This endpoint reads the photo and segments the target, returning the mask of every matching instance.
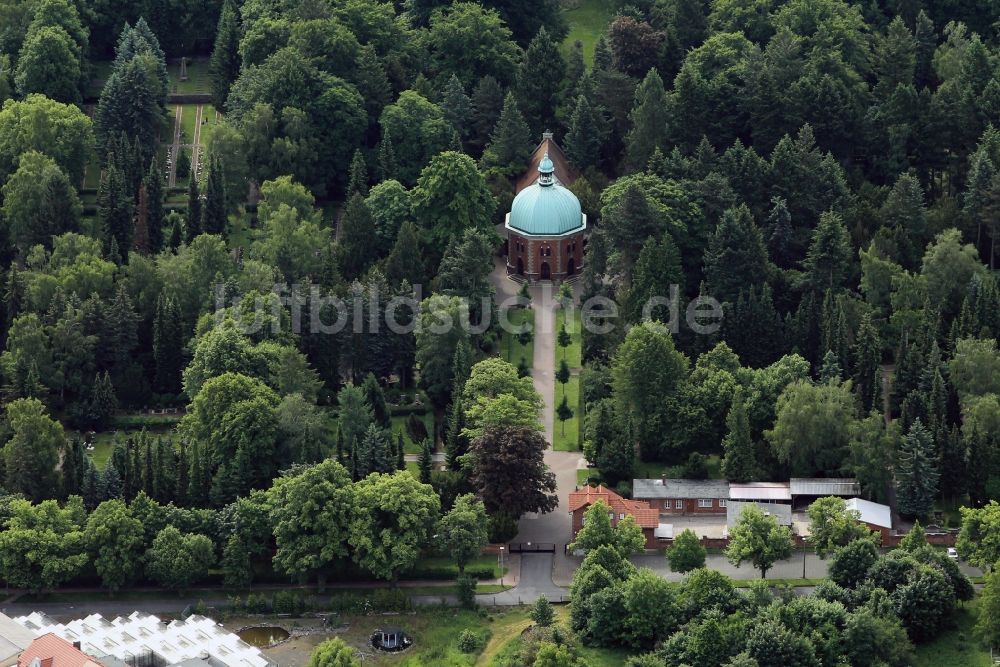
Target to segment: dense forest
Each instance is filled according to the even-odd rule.
[[[706,476],[706,459],[718,456],[723,477],[736,481],[848,475],[859,478],[865,498],[891,502],[908,520],[984,506],[1000,496],[1000,247],[1000,5],[984,0],[639,0],[615,5],[612,20],[593,46],[566,39],[570,28],[557,0],[405,0],[230,0],[218,1],[0,0],[0,179],[3,423],[0,577],[35,590],[96,578],[113,590],[144,578],[182,589],[221,562],[227,583],[244,584],[256,576],[324,577],[353,565],[392,582],[416,564],[440,515],[478,527],[470,544],[513,538],[520,515],[555,508],[555,483],[543,464],[539,398],[522,368],[495,358],[503,343],[490,276],[504,243],[497,232],[541,134],[549,130],[582,176],[570,186],[587,215],[589,236],[578,301],[605,296],[618,307],[612,333],[582,332],[581,404],[559,417],[580,419],[582,450],[601,480],[628,495],[634,473],[647,463],[682,467],[686,477]],[[852,623],[827,609],[837,600],[870,625],[891,604],[870,590],[894,594],[910,568],[954,601],[968,595],[962,584],[926,574],[930,556],[882,557],[872,571],[830,586],[808,603],[789,602],[771,622],[807,641],[804,618],[830,614],[834,627]],[[195,57],[208,67],[214,120],[200,155],[171,154],[176,62]],[[700,295],[723,303],[722,327],[710,336],[672,325],[669,308],[643,312],[650,298],[667,295],[678,285],[681,311]],[[739,649],[704,662],[691,629],[670,639],[647,664],[721,664]],[[740,610],[715,603],[672,620],[699,618],[698,632],[719,632]],[[644,585],[630,568],[605,553],[601,587]],[[597,643],[619,641],[603,620],[600,638],[574,607],[574,629]],[[432,335],[432,323],[470,318],[487,326]],[[914,641],[934,636],[941,623],[902,619]],[[417,293],[421,305],[388,313],[381,304]],[[600,599],[602,618],[624,618],[621,599]],[[181,580],[166,563],[179,552],[194,564]],[[636,633],[630,647],[646,649],[667,636]],[[372,545],[381,530],[398,530],[399,545]],[[739,603],[751,611],[768,605],[761,590]],[[93,436],[104,434],[109,452],[97,462]],[[43,556],[27,558],[20,547],[30,540]],[[156,423],[149,410],[183,415]],[[821,663],[835,665],[841,654],[830,648]],[[904,650],[885,664],[907,664]]]

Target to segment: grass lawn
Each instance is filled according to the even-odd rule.
[[[563,310],[559,309],[556,314],[555,330],[556,342],[556,356],[555,363],[557,370],[561,359],[565,358],[571,369],[580,368],[582,364],[581,347],[581,316],[578,308],[574,312],[574,319],[567,326],[567,330],[570,334],[570,344],[565,348],[558,346],[558,335],[566,319],[566,314]]]
[[[563,10],[569,26],[569,31],[562,48],[564,55],[568,54],[574,42],[578,40],[582,42],[585,61],[588,65],[592,65],[596,43],[600,35],[604,33],[614,14],[613,6],[611,0],[579,0],[576,8]]]
[[[582,486],[587,485],[589,477],[594,476],[599,476],[600,472],[597,468],[585,468],[577,470],[577,485]]]
[[[528,368],[531,369],[533,364],[533,358],[534,342],[533,337],[526,346],[519,343],[517,335],[503,330],[501,337],[500,346],[500,353],[503,359],[517,367],[523,357]],[[508,316],[511,324],[517,327],[528,322],[533,330],[534,324],[534,310],[517,308],[510,310]]]
[[[987,667],[991,664],[989,652],[973,635],[973,627],[975,623],[977,600],[961,604],[955,616],[957,627],[940,635],[935,641],[917,646],[913,667],[938,667],[945,664],[951,667]]]
[[[665,476],[669,478],[680,478],[683,468],[683,464],[670,465],[658,462],[643,462],[637,458],[634,465],[634,477],[638,479],[653,479]],[[707,464],[709,479],[722,479],[721,470],[721,458],[717,455],[713,454],[708,457]]]
[[[516,656],[521,646],[521,632],[533,623],[526,617],[521,620],[510,619],[510,622],[493,628],[492,638],[482,653],[477,665],[487,666],[501,664],[502,659]],[[624,663],[629,653],[622,650],[584,647],[580,646],[579,655],[588,667],[618,667]],[[569,605],[554,605],[556,622],[565,628],[569,625]]]
[[[194,142],[197,115],[198,105],[194,104],[181,105],[182,109],[181,122],[182,133],[181,140],[181,144],[190,144]]]
[[[559,407],[565,391],[568,404],[573,411],[573,416],[564,422],[559,421],[557,413],[554,419],[553,448],[558,451],[576,451],[580,449],[579,443],[581,418],[580,413],[579,376],[571,376],[569,381],[564,385],[556,381],[553,406],[554,412]]]
[[[187,61],[187,77],[185,81],[180,80],[180,62],[168,64],[169,88],[170,93],[189,94],[206,94],[211,92],[211,86],[207,59],[196,59]]]
[[[421,450],[420,443],[414,443],[411,439],[406,427],[409,416],[391,416],[393,436],[395,438],[397,433],[402,432],[404,441],[404,452],[407,454],[419,454]],[[422,416],[417,415],[417,418],[423,422],[429,436],[433,433],[433,413],[429,411]]]

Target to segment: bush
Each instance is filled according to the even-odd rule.
[[[459,650],[464,653],[476,653],[480,651],[485,647],[487,639],[484,635],[470,629],[464,629],[459,637],[458,644]]]
[[[507,542],[512,539],[517,535],[518,527],[517,522],[513,517],[503,514],[497,514],[489,517],[489,541],[494,544]]]
[[[476,584],[476,580],[467,575],[463,575],[456,580],[456,587],[457,597],[460,605],[464,608],[470,609],[476,606],[475,596]]]

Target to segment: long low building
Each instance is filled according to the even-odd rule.
[[[725,514],[729,495],[729,483],[724,480],[694,480],[661,478],[663,479],[636,479],[633,483],[633,498],[647,502],[650,506],[659,510],[661,514],[682,515]]]
[[[274,664],[257,648],[249,645],[234,634],[222,628],[212,619],[198,615],[165,623],[156,616],[137,611],[126,617],[119,617],[110,622],[98,613],[63,624],[55,621],[43,613],[37,612],[13,620],[37,636],[52,633],[79,647],[81,651],[102,661],[102,656],[109,656],[127,662],[146,657],[158,665],[192,667],[199,664],[208,667],[270,667]]]
[[[729,501],[745,501],[769,503],[790,503],[792,496],[789,482],[753,482],[737,483],[729,483]]]

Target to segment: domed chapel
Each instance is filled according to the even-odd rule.
[[[560,281],[570,278],[582,270],[584,261],[586,220],[577,197],[567,187],[579,176],[553,138],[552,133],[546,132],[533,153],[529,168],[517,184],[515,197],[505,221],[505,229],[508,243],[507,270],[509,275],[523,278],[529,281]]]

